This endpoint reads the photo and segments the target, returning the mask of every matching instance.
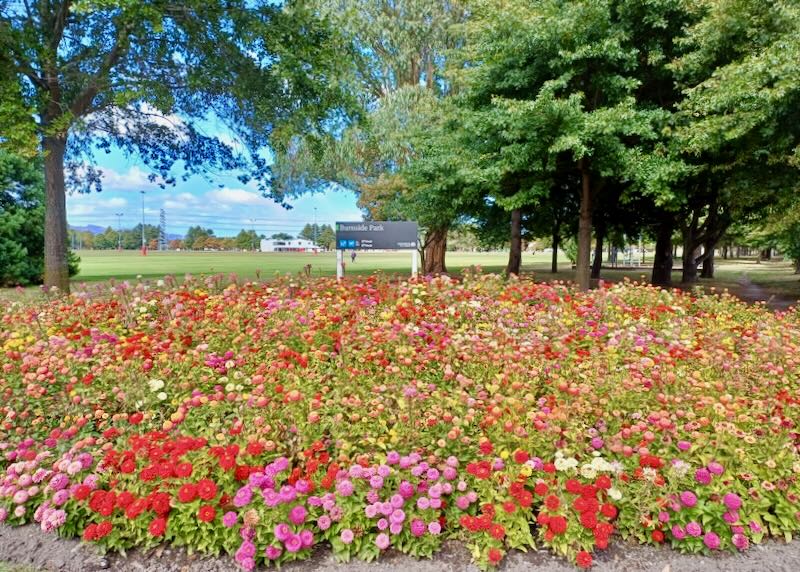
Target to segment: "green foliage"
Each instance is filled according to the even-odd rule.
[[[189,250],[198,249],[202,250],[204,243],[209,237],[213,237],[214,233],[213,229],[205,229],[198,225],[189,228],[184,239],[184,247]]]
[[[38,160],[34,161],[0,150],[0,286],[39,284],[42,280],[44,260],[44,206],[43,180]],[[69,267],[70,275],[77,275],[80,259],[73,253],[69,253]]]

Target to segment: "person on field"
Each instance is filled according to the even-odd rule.
[[[357,254],[356,251],[352,251],[351,254],[351,262],[354,263],[356,259]]]

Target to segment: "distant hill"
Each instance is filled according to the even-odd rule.
[[[88,224],[90,225],[80,226],[69,225],[69,230],[74,230],[80,232],[88,232],[94,235],[102,234],[106,229],[108,227],[103,227],[96,225]],[[171,233],[167,233],[165,238],[169,241],[170,240],[183,239],[185,235]]]
[[[76,231],[83,232],[89,232],[94,235],[101,234],[106,230],[106,227],[103,227],[95,225],[90,224],[85,226],[76,226],[70,225],[69,228]]]

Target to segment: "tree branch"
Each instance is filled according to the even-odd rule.
[[[100,84],[107,76],[110,71],[117,63],[127,47],[128,33],[127,24],[118,30],[118,34],[114,44],[95,73],[90,79],[86,87],[74,100],[70,108],[70,110],[74,117],[80,117],[87,113],[93,100],[98,93]]]

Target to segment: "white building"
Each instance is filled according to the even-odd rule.
[[[315,245],[312,241],[304,239],[291,239],[287,240],[279,239],[262,239],[260,243],[260,248],[261,252],[317,252],[322,249]]]

